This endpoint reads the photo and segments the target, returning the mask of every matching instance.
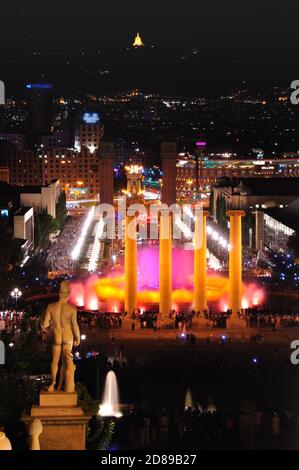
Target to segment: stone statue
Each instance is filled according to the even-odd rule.
[[[1,431],[0,434],[0,451],[3,451],[12,450],[11,444],[9,440],[6,436],[4,432]]]
[[[74,379],[74,373],[75,369],[71,354],[73,346],[78,346],[80,343],[80,332],[77,320],[77,312],[75,308],[68,303],[71,290],[69,281],[62,281],[60,285],[59,298],[58,302],[49,304],[43,316],[41,323],[42,330],[46,332],[49,327],[53,328],[54,338],[52,349],[53,352],[51,368],[51,383],[48,389],[49,392],[53,392],[55,387],[60,358],[62,363],[59,386],[60,391],[64,387],[64,392],[74,392],[75,388]]]
[[[39,437],[43,430],[43,427],[41,422],[39,418],[35,418],[33,419],[32,419],[28,427],[28,432],[30,436],[30,450],[40,450],[40,446]]]

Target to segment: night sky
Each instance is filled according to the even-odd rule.
[[[172,87],[181,92],[189,85],[183,76],[193,74],[202,77],[202,88],[215,88],[220,81],[236,87],[238,81],[247,80],[257,86],[279,82],[283,85],[299,77],[298,24],[299,2],[287,0],[278,4],[267,0],[254,0],[247,2],[232,0],[225,1],[175,0],[38,0],[5,0],[1,2],[0,29],[0,74],[14,83],[16,61],[21,68],[24,63],[23,51],[42,50],[57,50],[70,54],[77,54],[82,50],[89,52],[101,50],[103,54],[101,66],[111,69],[110,83],[105,83],[102,87],[122,87],[118,77],[120,71],[123,75],[124,87],[136,84],[130,79],[141,69],[140,86],[149,87],[150,75],[160,69],[161,87],[164,91],[170,72],[179,74],[177,80],[172,80]],[[140,65],[128,61],[126,70],[121,53],[132,41],[137,31],[141,32],[145,43],[157,46],[155,56],[140,58]],[[50,79],[58,82],[61,78],[49,64],[36,63],[31,66],[31,74],[23,70],[25,80],[43,72]],[[199,48],[201,59],[186,65],[176,60],[193,48]],[[163,68],[164,60],[160,58],[163,53],[174,62]],[[74,59],[72,73],[76,67],[80,74],[82,65],[79,59]],[[160,86],[155,77],[152,82],[155,89]],[[97,63],[91,61],[89,67],[98,67]],[[195,89],[195,80],[193,76],[190,85]],[[66,70],[64,78],[69,74]]]

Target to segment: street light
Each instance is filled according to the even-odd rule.
[[[17,288],[14,288],[11,293],[11,295],[15,300],[15,307],[17,311],[17,305],[18,299],[22,296],[22,292]]]
[[[82,347],[82,355],[84,358],[85,352],[85,345],[86,335],[84,334],[81,335]]]

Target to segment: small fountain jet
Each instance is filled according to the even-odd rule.
[[[118,387],[116,375],[112,370],[107,373],[106,379],[104,393],[103,401],[99,409],[99,415],[103,417],[112,417],[119,418],[123,415],[120,410],[119,399]]]

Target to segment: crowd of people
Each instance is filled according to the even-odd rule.
[[[299,413],[289,413],[282,411],[278,412],[269,410],[244,410],[234,411],[214,408],[213,411],[209,411],[209,404],[205,410],[199,404],[193,407],[174,409],[134,408],[130,414],[124,417],[121,426],[125,426],[128,431],[126,438],[122,440],[122,444],[128,448],[136,449],[161,448],[173,448],[178,445],[182,448],[221,449],[252,449],[268,447],[273,448],[298,448]]]
[[[88,329],[91,333],[95,333],[97,328],[111,329],[120,328],[122,327],[123,317],[122,313],[114,312],[102,312],[104,313],[99,312],[91,314],[89,313],[82,313],[82,312],[78,314],[78,322],[82,331],[87,331]]]
[[[241,310],[238,315],[240,319],[245,321],[247,327],[268,328],[275,330],[284,327],[290,327],[299,326],[299,314],[291,308],[283,309],[276,309],[272,307],[262,306],[264,307],[258,308],[254,307]],[[227,320],[229,319],[232,313],[230,310],[223,312],[218,312],[205,310],[204,312],[196,312],[193,310],[189,313],[170,313],[170,317],[175,318],[175,327],[180,328],[184,327],[191,328],[193,324],[200,316],[211,322],[211,328],[225,328]]]
[[[265,328],[271,328],[274,330],[284,327],[293,327],[299,325],[299,314],[294,312],[289,308],[287,313],[280,309],[268,308],[266,307],[262,309],[247,309],[244,313],[244,317],[246,321],[246,325],[250,327]]]
[[[94,336],[98,329],[118,329],[123,328],[124,323],[134,331],[136,329],[151,329],[158,332],[162,326],[161,316],[158,312],[152,311],[140,311],[138,308],[132,317],[128,317],[127,312],[78,312],[78,321],[80,329],[83,333],[89,332]],[[299,314],[292,311],[287,312],[264,307],[263,309],[251,308],[240,311],[239,317],[245,322],[247,327],[266,329],[274,331],[282,328],[299,327]],[[172,321],[172,328],[186,335],[191,334],[196,328],[196,322],[199,317],[203,318],[203,315],[198,312],[175,312],[174,310],[170,312],[169,317]],[[12,333],[18,330],[25,314],[23,310],[7,310],[0,313],[0,332]],[[209,325],[211,330],[226,327],[226,323],[231,313],[231,311],[217,313],[215,312],[205,312],[206,325]],[[31,320],[35,325],[38,330],[39,328],[40,315],[31,315]]]
[[[85,219],[79,219],[73,216],[64,226],[62,230],[59,234],[59,241],[51,243],[47,255],[47,264],[50,270],[50,271],[68,274],[74,270],[74,262],[71,257],[71,251],[74,247],[81,231]]]
[[[127,312],[93,312],[92,314],[87,312],[79,312],[78,319],[80,325],[84,331],[89,329],[91,332],[95,332],[97,328],[110,329],[122,328],[124,321],[131,326],[131,330],[140,329],[152,329],[155,331],[161,327],[161,314],[155,311],[142,311],[138,308],[129,319]],[[262,328],[275,330],[282,328],[299,326],[299,314],[288,309],[288,313],[281,310],[276,310],[272,308],[265,307],[261,309],[253,308],[243,309],[239,314],[239,318],[245,321],[246,326],[254,328]],[[221,328],[225,328],[227,320],[230,318],[231,311],[221,312],[210,311],[198,312],[193,311],[189,312],[177,312],[173,310],[169,313],[169,317],[173,322],[173,328],[181,331],[185,333],[189,330],[196,328],[196,320],[205,318],[212,329]]]
[[[6,333],[10,334],[16,332],[20,327],[20,325],[24,317],[24,313],[23,311],[11,310],[0,311],[0,336],[2,332],[3,333]]]

